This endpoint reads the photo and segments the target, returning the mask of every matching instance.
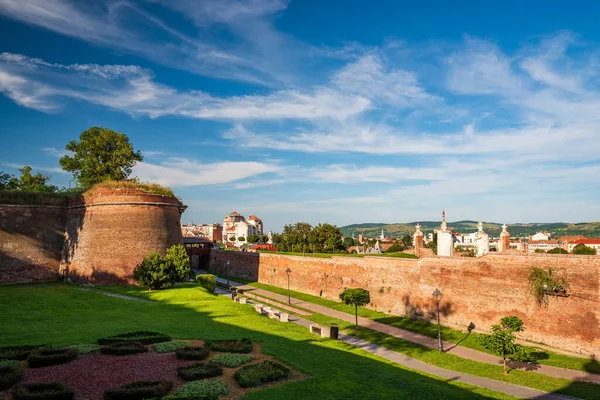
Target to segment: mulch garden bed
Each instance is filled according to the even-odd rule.
[[[178,377],[177,371],[179,367],[191,366],[200,362],[195,360],[178,360],[174,352],[166,353],[157,353],[152,351],[148,345],[149,352],[137,354],[120,356],[97,353],[83,354],[69,363],[39,368],[27,368],[27,364],[23,361],[24,373],[21,383],[46,382],[61,382],[74,388],[76,392],[76,400],[102,400],[104,391],[109,388],[115,387],[135,381],[150,381],[167,380],[175,382],[173,392],[180,386],[187,382]],[[249,392],[258,388],[246,389],[241,389],[232,376],[239,368],[224,368],[222,377],[213,378],[225,381],[229,389],[229,394],[218,399],[223,400],[236,400],[241,398]],[[252,364],[273,359],[273,357],[262,354],[260,344],[254,343],[252,352],[247,354],[254,356]],[[306,379],[305,375],[292,370],[292,376],[284,382]],[[0,399],[8,399],[11,391],[0,392]],[[192,346],[203,346],[205,342],[198,340],[192,340]],[[213,357],[224,353],[212,351],[207,361]]]

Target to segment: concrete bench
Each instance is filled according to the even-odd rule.
[[[263,305],[259,304],[254,304],[254,307],[257,312],[262,314]]]
[[[314,324],[311,324],[309,328],[311,333],[319,335],[319,336],[329,338],[330,336],[330,328]]]
[[[241,297],[237,296],[234,301],[239,303],[242,304],[247,304],[247,298],[243,297]]]
[[[289,314],[284,312],[280,312],[279,315],[279,320],[282,322],[289,322]]]

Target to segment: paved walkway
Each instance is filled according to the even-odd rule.
[[[555,400],[576,399],[574,398],[546,392],[539,390],[472,375],[449,370],[428,364],[408,356],[393,351],[367,341],[362,340],[350,335],[340,334],[339,340],[368,352],[379,356],[383,358],[414,370],[437,376],[448,380],[457,381],[511,395],[515,397],[525,399]],[[293,323],[301,325],[307,328],[314,322],[296,316],[290,316],[289,321]],[[256,298],[253,303],[263,304],[267,303]],[[271,307],[284,308],[279,304],[275,305],[271,303]],[[232,283],[236,287],[244,288],[244,285]],[[223,295],[230,296],[226,291]]]
[[[554,377],[600,384],[600,374],[594,374],[586,372],[538,364],[510,362],[510,367],[516,369],[532,372]],[[436,339],[389,325],[376,322],[359,316],[359,325],[364,327],[431,348],[437,349],[438,344]],[[479,362],[496,365],[502,365],[502,359],[497,356],[451,343],[445,342],[444,351],[457,356]],[[354,323],[356,319],[354,315],[332,309],[319,305],[296,299],[291,297],[291,305],[349,322]],[[276,293],[231,281],[232,285],[244,290],[246,294],[252,293],[259,296],[268,297],[282,302],[287,303],[288,297]],[[217,278],[220,283],[227,283],[224,279]]]

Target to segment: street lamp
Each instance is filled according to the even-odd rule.
[[[230,260],[228,260],[226,261],[227,271],[227,285],[229,288],[230,284]]]
[[[438,351],[441,352],[443,351],[441,335],[440,320],[440,300],[442,296],[442,293],[436,288],[432,294],[433,297],[436,302],[437,310],[438,333]]]
[[[287,273],[288,283],[288,304],[291,305],[290,288],[290,274],[291,272],[290,268],[286,268],[288,269],[285,271]]]
[[[303,257],[305,254],[305,248],[306,234],[304,234],[303,237]]]

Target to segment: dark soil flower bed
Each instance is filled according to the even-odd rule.
[[[185,367],[181,367],[177,370],[179,377],[184,380],[189,381],[215,377],[223,374],[223,369],[221,366],[211,363],[200,363]]]
[[[45,345],[25,345],[23,346],[10,346],[0,347],[0,360],[4,359],[9,360],[25,360],[29,355],[32,351],[47,346]]]
[[[255,387],[263,384],[280,380],[288,377],[291,371],[288,368],[281,364],[270,360],[267,360],[260,363],[243,367],[234,374],[234,378],[242,388]]]
[[[151,344],[170,341],[172,339],[167,335],[159,332],[151,331],[135,331],[126,333],[97,339],[98,344],[102,345],[106,345],[118,343],[131,342],[135,342],[145,344]]]
[[[23,374],[23,370],[18,361],[14,361],[0,361],[0,391],[5,390],[9,388],[18,382],[21,378]]]
[[[73,400],[75,397],[75,391],[67,385],[57,382],[50,382],[48,383],[31,383],[18,385],[13,392],[13,400]]]
[[[144,345],[140,343],[132,342],[126,342],[122,343],[118,343],[102,346],[100,350],[102,354],[113,355],[128,355],[148,352],[148,348]]]
[[[240,340],[210,340],[206,341],[206,344],[211,350],[223,352],[242,353],[248,353],[252,352],[252,343],[250,339],[245,338]]]
[[[106,390],[103,396],[103,400],[140,400],[156,398],[160,398],[166,395],[173,388],[173,381],[137,381]]]
[[[76,359],[78,355],[78,350],[75,348],[43,348],[41,349],[35,350],[30,353],[27,359],[28,367],[33,368],[43,367],[66,363]]]
[[[189,346],[177,349],[176,350],[176,355],[178,359],[183,360],[203,360],[209,357],[209,351],[206,347],[196,346]]]

